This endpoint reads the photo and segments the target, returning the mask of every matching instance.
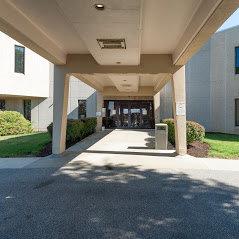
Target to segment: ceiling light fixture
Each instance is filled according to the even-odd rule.
[[[97,10],[104,10],[105,8],[106,7],[102,4],[96,4],[94,5]]]

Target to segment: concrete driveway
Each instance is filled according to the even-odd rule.
[[[0,173],[0,238],[8,239],[17,238],[103,238],[123,239],[150,238],[220,238],[224,239],[238,238],[239,232],[239,184],[238,161],[217,160],[221,166],[215,165],[216,161],[198,159],[199,163],[193,163],[198,160],[190,157],[173,157],[169,154],[163,155],[144,145],[149,141],[144,139],[153,137],[150,132],[132,131],[114,131],[109,134],[103,132],[92,136],[70,149],[62,157],[49,157],[34,161],[20,168],[1,168]],[[118,133],[120,140],[116,141]],[[214,161],[215,168],[211,168]],[[180,167],[180,163],[186,165]],[[228,164],[227,168],[222,168]]]

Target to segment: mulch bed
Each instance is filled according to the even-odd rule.
[[[195,142],[193,143],[188,146],[187,153],[192,156],[197,157],[202,157],[200,158],[208,157],[209,149],[209,145],[207,143],[201,142]]]
[[[52,154],[52,142],[49,142],[49,143],[45,145],[43,149],[35,156],[37,157],[44,157],[48,156]],[[67,142],[66,145],[66,149],[72,146],[76,143],[78,142],[73,143],[69,142]]]
[[[43,149],[35,156],[39,157],[44,157],[52,154],[52,144],[50,141],[49,143],[45,145]]]

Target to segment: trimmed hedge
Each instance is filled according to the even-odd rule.
[[[190,144],[196,141],[202,141],[205,136],[205,129],[203,126],[196,122],[192,121],[188,121],[186,122],[187,138],[187,144]],[[162,120],[162,122],[168,125],[168,139],[171,144],[175,145],[175,134],[174,123],[174,119],[166,119]]]
[[[67,142],[71,144],[81,140],[91,134],[95,132],[95,127],[96,129],[97,122],[96,118],[87,118],[83,120],[68,119],[67,121],[66,140]],[[53,124],[52,122],[47,128],[48,131],[52,138]]]
[[[14,135],[31,133],[33,130],[32,126],[30,121],[26,120],[23,115],[18,112],[14,111],[0,111],[0,136]]]
[[[163,118],[162,123],[164,123],[168,125],[168,140],[171,144],[175,145],[175,135],[174,124],[174,120],[172,119],[164,119]]]

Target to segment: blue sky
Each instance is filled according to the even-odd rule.
[[[223,30],[239,25],[239,9],[237,9],[237,11],[226,21],[225,22],[218,30],[219,31]]]

